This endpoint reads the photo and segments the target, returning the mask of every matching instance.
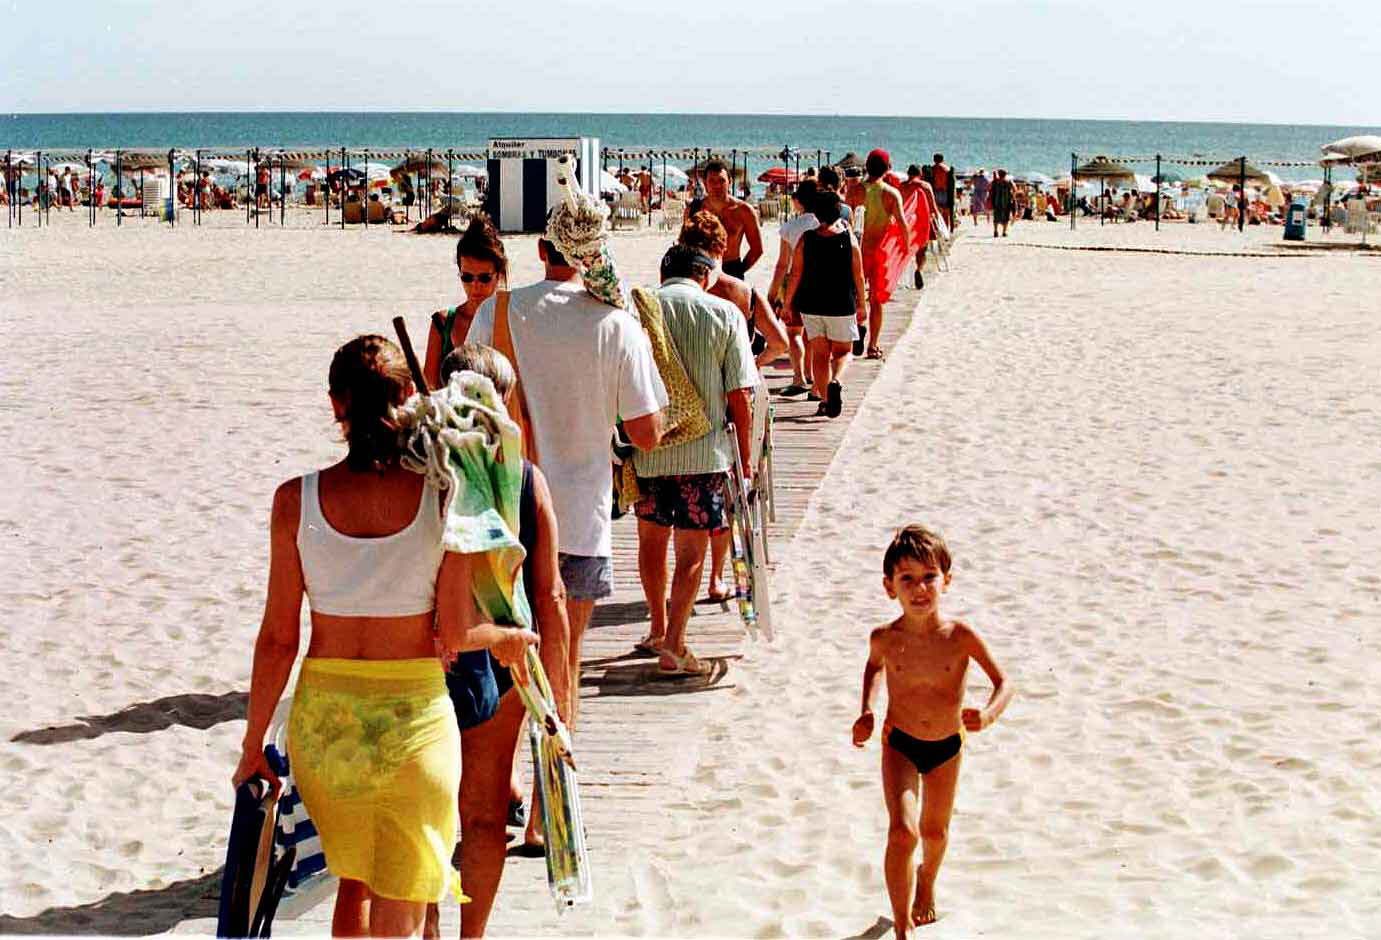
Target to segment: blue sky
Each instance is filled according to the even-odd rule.
[[[0,112],[163,110],[367,110],[838,113],[1381,125],[1381,100],[1375,96],[1377,23],[1361,0],[1337,0],[1325,7],[1289,2],[1019,3],[986,0],[908,3],[879,0],[693,2],[500,0],[487,4],[337,0],[323,3],[77,0],[56,4],[11,0],[0,39]]]

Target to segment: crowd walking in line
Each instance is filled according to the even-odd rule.
[[[473,216],[456,243],[455,262],[462,300],[433,314],[422,361],[411,371],[407,352],[378,334],[355,337],[335,352],[328,374],[331,407],[348,446],[342,461],[281,484],[272,502],[269,589],[254,655],[246,734],[234,782],[279,779],[264,753],[265,735],[299,653],[299,609],[306,598],[312,628],[288,724],[291,774],[321,837],[328,868],[341,879],[331,929],[340,936],[438,936],[438,903],[449,893],[461,899],[461,937],[483,937],[503,874],[507,826],[524,829],[515,854],[541,856],[546,849],[535,798],[527,806],[514,769],[532,648],[536,647],[562,722],[573,730],[579,721],[581,644],[596,604],[613,591],[611,441],[632,445],[639,574],[650,617],[649,633],[635,646],[668,679],[704,677],[710,668],[691,651],[686,633],[708,568],[709,599],[725,601],[731,472],[752,487],[768,399],[761,367],[788,355],[794,378],[779,394],[818,399],[817,416],[839,417],[849,362],[856,354],[882,359],[883,308],[910,264],[920,287],[932,225],[945,211],[931,179],[945,180],[943,164],[897,178],[884,151],[874,150],[860,180],[826,167],[791,193],[798,213],[780,228],[781,251],[765,293],[746,279],[763,254],[761,223],[753,207],[731,194],[728,168],[712,160],[703,168],[705,195],[694,202],[660,264],[660,286],[640,293],[637,315],[590,287],[588,257],[568,257],[550,231],[536,242],[544,277],[513,288],[504,240],[484,215]],[[508,509],[522,564],[520,582],[533,625],[497,622],[486,615],[486,551],[456,542],[454,512],[480,477],[462,475],[447,489],[418,471],[402,415],[418,390],[441,389],[451,396],[475,381],[487,392],[454,401],[491,435],[511,434],[523,457]],[[676,395],[690,396],[706,429],[685,435],[667,422]],[[255,199],[270,199],[269,180],[256,181]],[[452,867],[459,819],[459,872]]]

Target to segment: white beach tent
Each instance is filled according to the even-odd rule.
[[[668,164],[664,167],[654,162],[650,168],[651,174],[655,180],[661,180],[665,188],[669,183],[672,188],[677,188],[688,183],[689,178],[685,171],[674,165]]]
[[[600,192],[623,193],[628,191],[627,187],[616,179],[611,173],[606,170],[601,170],[600,179]]]

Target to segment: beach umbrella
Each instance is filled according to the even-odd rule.
[[[452,173],[453,177],[459,179],[472,179],[487,178],[487,171],[479,167],[467,164],[460,164],[454,168]]]
[[[757,181],[770,185],[783,186],[794,185],[797,181],[797,173],[782,166],[774,166],[758,176]]]
[[[1047,175],[1039,172],[1032,172],[1023,175],[1025,180],[1030,183],[1039,186],[1050,186],[1055,184],[1054,179]]]
[[[1074,175],[1076,179],[1100,179],[1109,181],[1116,180],[1131,181],[1135,179],[1135,175],[1131,169],[1104,156],[1097,156],[1083,165],[1076,168]]]
[[[250,170],[247,161],[221,158],[208,158],[201,161],[201,167],[215,175],[228,176],[246,176]]]
[[[1243,164],[1241,160],[1232,160],[1210,171],[1205,175],[1211,180],[1238,183],[1244,178],[1249,182],[1262,183],[1270,183],[1266,173],[1248,163]]]
[[[1325,159],[1332,157],[1341,157],[1356,162],[1357,158],[1381,153],[1381,135],[1359,135],[1341,139],[1325,145],[1321,149]],[[1345,160],[1338,160],[1335,162],[1345,162]]]
[[[313,180],[319,181],[326,179],[326,174],[323,168],[319,166],[311,166],[313,167],[301,169],[297,174],[297,179],[302,181]]]
[[[121,168],[126,173],[161,169],[166,170],[168,166],[167,152],[152,153],[146,152],[126,152],[121,155]]]
[[[331,171],[326,177],[327,181],[333,184],[338,183],[342,183],[345,185],[356,185],[362,182],[365,178],[365,174],[359,169],[355,167],[346,168],[342,167]]]
[[[863,162],[855,152],[849,151],[840,160],[836,162],[836,167],[841,170],[850,169],[858,169],[863,167]]]
[[[433,154],[430,161],[425,153],[410,155],[392,168],[391,173],[396,176],[406,174],[427,174],[429,167],[431,175],[444,177],[447,170],[447,162]]]
[[[675,186],[683,185],[689,182],[689,177],[687,173],[678,167],[671,165],[666,165],[664,168],[659,166],[653,166],[651,169],[654,178],[660,177],[665,184],[668,180]]]
[[[601,170],[600,179],[600,188],[601,192],[625,193],[629,189],[607,170]]]
[[[1163,169],[1158,175],[1151,177],[1152,181],[1158,183],[1179,183],[1184,181],[1182,174],[1173,169]]]

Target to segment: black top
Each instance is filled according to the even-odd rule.
[[[803,253],[802,277],[791,303],[797,312],[825,316],[853,316],[857,305],[857,298],[853,273],[853,236],[848,230],[836,235],[821,235],[818,229],[806,232],[802,237]]]

